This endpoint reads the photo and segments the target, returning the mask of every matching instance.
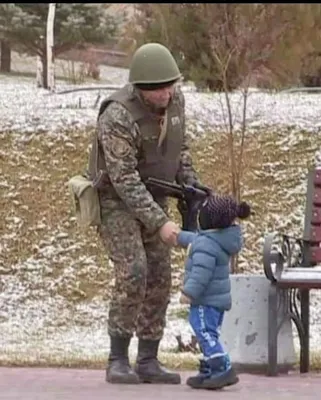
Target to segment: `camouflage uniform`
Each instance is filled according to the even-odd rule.
[[[171,283],[170,250],[168,246],[162,242],[157,232],[162,225],[169,220],[167,213],[167,199],[160,199],[156,202],[143,184],[136,169],[137,163],[137,153],[141,146],[141,137],[138,127],[134,125],[129,113],[121,104],[113,102],[106,109],[99,119],[98,126],[99,138],[102,145],[109,177],[115,190],[121,194],[122,200],[109,198],[108,190],[100,193],[100,199],[102,210],[102,224],[100,231],[110,258],[114,262],[115,278],[115,284],[110,305],[109,318],[109,334],[131,336],[136,327],[136,333],[139,338],[156,340],[162,337],[165,324],[165,316],[169,299]],[[178,174],[180,180],[189,183],[196,179],[187,144],[185,139],[182,150],[180,168]],[[125,149],[114,149],[119,138],[126,141],[123,145]]]
[[[165,369],[157,360],[158,347],[164,331],[166,312],[170,297],[171,280],[170,247],[161,241],[158,231],[169,219],[167,211],[167,198],[162,195],[149,192],[143,181],[150,176],[161,179],[192,184],[196,179],[185,135],[185,108],[184,97],[180,90],[176,91],[166,110],[166,129],[159,129],[164,116],[155,113],[140,96],[139,85],[152,83],[153,87],[148,90],[155,90],[158,84],[169,86],[179,79],[180,73],[173,57],[165,47],[159,44],[146,44],[135,52],[130,70],[129,84],[112,95],[102,103],[99,113],[96,146],[97,151],[92,151],[90,165],[97,165],[96,174],[100,171],[107,171],[98,186],[100,199],[102,223],[99,230],[109,256],[114,265],[115,282],[110,303],[108,329],[111,340],[111,347],[106,377],[107,381],[113,383],[136,383],[140,382],[180,383],[180,376]],[[135,372],[131,369],[128,359],[128,347],[134,330],[139,339],[137,359]],[[164,140],[159,140],[165,131]],[[91,166],[91,175],[95,175]]]

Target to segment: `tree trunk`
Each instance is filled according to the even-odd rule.
[[[56,3],[49,3],[49,7],[47,21],[47,34],[46,38],[47,60],[47,85],[49,90],[54,90],[55,83],[54,66],[53,50],[54,42],[54,21],[55,15]]]
[[[43,88],[44,84],[43,83],[43,64],[42,59],[38,54],[36,57],[36,84],[38,88]]]
[[[43,79],[42,77],[43,83],[43,88],[48,89],[47,70],[47,58],[46,53],[41,56],[42,66],[42,71]]]
[[[1,54],[0,63],[0,72],[9,73],[11,70],[11,48],[9,44],[9,43],[4,40],[1,40],[0,45],[1,49],[0,50]]]

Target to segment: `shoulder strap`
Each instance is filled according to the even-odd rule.
[[[161,130],[158,141],[158,147],[162,147],[161,146],[166,136],[167,129],[168,117],[168,113],[166,109],[164,117],[161,124]]]
[[[92,143],[92,148],[89,155],[88,169],[90,174],[91,178],[93,178],[98,175],[98,148],[99,144],[98,141],[98,137],[97,130],[96,130],[93,136]]]

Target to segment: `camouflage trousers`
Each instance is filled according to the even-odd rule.
[[[110,207],[102,208],[102,224],[99,231],[109,257],[113,264],[115,279],[109,308],[108,325],[108,335],[131,336],[135,331],[137,337],[143,339],[158,340],[162,338],[165,325],[166,312],[170,297],[171,280],[170,247],[162,242],[158,234],[151,236],[142,226],[128,211],[111,200]]]

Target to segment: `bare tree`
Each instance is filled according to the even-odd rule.
[[[44,79],[43,68],[44,68],[42,59],[40,55],[38,53],[36,56],[36,84],[38,88],[43,87],[44,87]],[[41,36],[39,41],[43,41],[45,37]]]
[[[54,64],[53,52],[54,44],[54,22],[56,6],[56,3],[49,3],[47,22],[47,36],[46,40],[47,48],[47,77],[48,89],[50,90],[54,90],[55,83]]]
[[[274,54],[278,49],[279,43],[284,39],[293,23],[292,18],[285,18],[284,13],[280,19],[280,8],[278,4],[233,4],[223,3],[221,4],[199,4],[196,9],[205,24],[210,40],[211,57],[215,60],[223,89],[220,101],[224,122],[228,153],[230,181],[230,191],[237,200],[242,199],[242,180],[244,169],[244,152],[248,127],[248,106],[249,90],[253,83],[254,78],[269,71],[272,73],[273,68],[271,62]],[[231,87],[237,87],[241,97],[238,102],[234,101],[237,93],[230,90]],[[232,261],[232,272],[237,272],[237,258]]]
[[[11,70],[11,48],[10,43],[3,39],[1,40],[0,41],[0,72],[2,72],[9,73]]]
[[[179,3],[181,4],[144,5],[140,7],[143,16],[142,21],[143,32],[148,32],[150,39],[158,38],[175,52],[176,56],[181,56],[180,65],[194,82],[198,80],[208,89],[220,92],[220,104],[225,127],[222,135],[226,137],[227,158],[229,163],[230,186],[229,191],[239,201],[242,196],[242,181],[244,170],[244,152],[247,144],[248,122],[248,104],[251,86],[265,85],[271,88],[279,83],[293,82],[293,78],[299,69],[299,60],[302,54],[303,32],[308,25],[305,9],[302,4],[269,4],[261,3],[247,4],[225,3]],[[232,263],[232,271],[236,273],[237,261]],[[291,63],[296,65],[289,69]]]
[[[51,3],[51,8],[55,8],[54,18],[55,24],[55,42],[52,48],[52,53],[54,57],[75,48],[85,48],[89,43],[93,45],[100,44],[106,44],[111,37],[117,32],[117,26],[113,17],[107,13],[108,5],[101,3]],[[37,56],[41,59],[43,76],[41,80],[44,88],[48,88],[47,49],[46,41],[48,22],[48,3],[5,3],[0,5],[0,37],[6,39],[16,50],[33,56]]]

